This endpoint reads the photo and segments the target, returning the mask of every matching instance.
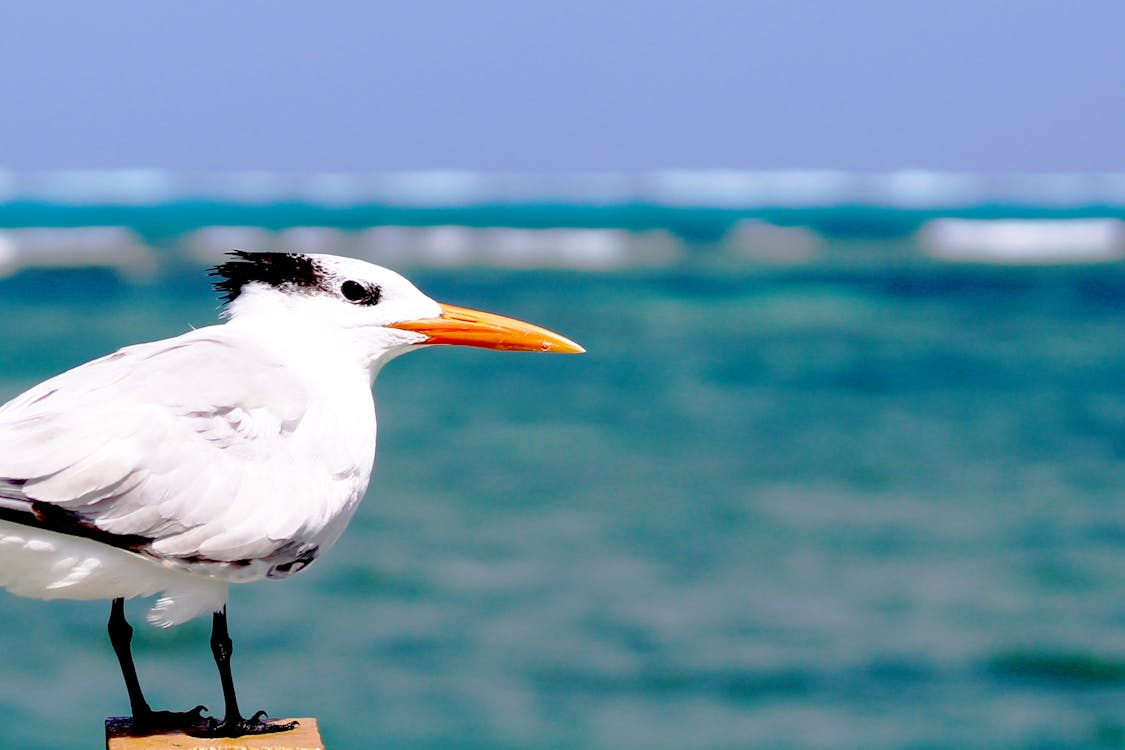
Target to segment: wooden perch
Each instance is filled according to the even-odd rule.
[[[231,738],[212,739],[193,737],[180,732],[175,732],[137,737],[131,735],[131,721],[127,718],[113,718],[106,719],[106,750],[325,750],[315,718],[298,718],[299,726],[286,732]],[[272,721],[292,721],[295,719],[277,719]]]

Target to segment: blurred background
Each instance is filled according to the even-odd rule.
[[[432,350],[396,361],[379,378],[380,450],[371,494],[336,549],[295,580],[235,588],[230,608],[241,702],[279,716],[317,715],[329,748],[1109,748],[1125,746],[1125,330],[1125,7],[1115,2],[696,2],[628,1],[58,3],[14,1],[0,6],[0,399],[112,349],[214,323],[219,307],[203,273],[226,249],[331,251],[397,267],[437,299],[537,321],[586,345],[585,357],[545,357]],[[98,747],[102,717],[129,709],[104,629],[107,603],[37,602],[2,594],[1,746]],[[137,660],[151,703],[163,709],[222,704],[203,619],[167,632],[138,626]]]

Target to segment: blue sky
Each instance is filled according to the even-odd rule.
[[[838,169],[868,171],[909,168],[967,171],[1121,171],[1125,164],[1125,3],[1106,1],[895,0],[862,2],[663,0],[396,0],[392,2],[72,2],[10,0],[0,5],[0,166],[16,169],[138,167],[210,171],[253,169],[351,171],[429,169],[547,172],[661,169]]]

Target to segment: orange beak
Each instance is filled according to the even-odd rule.
[[[406,321],[390,324],[389,327],[423,334],[428,337],[420,344],[431,345],[461,345],[503,350],[566,353],[584,353],[585,349],[573,341],[543,328],[514,319],[479,311],[442,304],[442,315],[437,318]]]

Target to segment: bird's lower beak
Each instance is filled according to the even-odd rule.
[[[565,353],[582,353],[586,350],[576,343],[560,335],[543,328],[521,321],[485,312],[441,304],[442,315],[437,318],[416,320],[393,323],[389,327],[421,333],[428,337],[420,344],[431,345],[437,344],[475,346],[489,349]]]

